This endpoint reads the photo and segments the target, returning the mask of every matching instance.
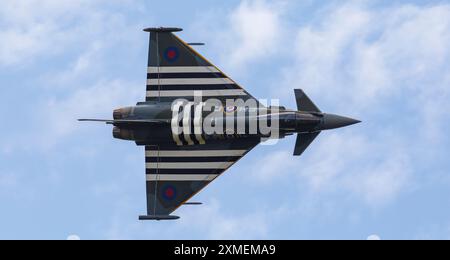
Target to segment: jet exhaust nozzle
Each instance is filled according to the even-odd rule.
[[[128,118],[131,114],[133,109],[130,107],[127,107],[123,108],[117,109],[113,111],[113,116],[114,120],[119,120]]]
[[[118,128],[120,127],[114,127],[113,130],[113,137],[117,139],[126,140],[134,140],[134,132],[133,130]]]

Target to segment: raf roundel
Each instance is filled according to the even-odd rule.
[[[179,50],[175,47],[170,47],[166,49],[164,53],[164,58],[169,62],[174,62],[178,60],[179,56]]]
[[[176,198],[177,193],[175,187],[174,187],[170,185],[166,185],[162,190],[162,194],[164,199],[168,200],[172,200]]]

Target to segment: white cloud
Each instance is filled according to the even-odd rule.
[[[301,158],[292,156],[291,151],[277,151],[269,153],[254,164],[263,166],[252,170],[251,179],[273,185],[273,180],[288,179],[297,183],[298,189],[308,188],[298,195],[304,196],[306,192],[311,192],[318,197],[330,194],[343,194],[347,197],[353,197],[371,207],[379,207],[390,203],[410,185],[412,170],[410,154],[406,153],[403,144],[398,142],[394,144],[393,142],[379,143],[376,139],[372,140],[360,134],[350,133],[345,134],[337,133],[322,133]]]
[[[218,201],[212,198],[203,208],[194,208],[193,210],[187,211],[185,213],[180,221],[180,225],[186,227],[192,226],[196,229],[206,234],[209,239],[242,239],[263,238],[267,236],[268,228],[268,215],[263,212],[254,212],[249,214],[229,215],[225,214]]]
[[[55,96],[49,97],[38,103],[39,109],[30,111],[33,116],[28,123],[26,128],[20,129],[20,131],[12,132],[3,140],[3,153],[10,154],[19,151],[50,151],[57,145],[71,140],[75,133],[80,133],[84,131],[92,132],[94,128],[95,124],[76,121],[82,118],[111,119],[113,110],[117,108],[136,104],[136,102],[144,99],[145,92],[140,82],[130,82],[118,79],[100,80],[92,85],[84,86],[75,85],[74,89],[65,96]]]
[[[62,48],[70,37],[67,33],[65,26],[74,16],[86,10],[82,9],[91,1],[54,1],[48,0],[42,1],[32,0],[20,1],[8,0],[2,2],[2,7],[0,10],[0,39],[0,65],[13,65],[23,62],[28,62],[36,56],[44,53],[51,54],[56,50]]]
[[[364,121],[365,132],[356,133],[358,125],[352,133],[325,133],[314,143],[300,160],[291,156],[291,151],[276,151],[257,162],[268,168],[251,175],[265,184],[281,174],[298,179],[299,183],[307,183],[310,191],[317,195],[343,193],[361,200],[371,207],[378,207],[392,202],[401,194],[411,189],[414,178],[414,166],[419,155],[423,163],[432,164],[432,156],[425,158],[417,153],[417,149],[427,150],[427,153],[438,153],[439,140],[445,140],[445,122],[450,116],[448,99],[450,95],[449,81],[450,61],[450,51],[446,47],[450,41],[450,5],[427,6],[397,5],[382,8],[368,9],[364,3],[348,2],[337,6],[330,6],[315,15],[315,22],[296,28],[297,34],[294,44],[296,54],[294,59],[295,65],[284,67],[284,88],[274,88],[275,95],[291,97],[293,87],[303,87],[312,96],[319,97],[318,104],[328,104],[327,110],[332,110],[337,113],[350,113]],[[407,111],[413,115],[405,114],[402,120],[383,125],[382,115],[394,118],[395,110]],[[420,125],[420,129],[400,124],[412,119]],[[377,120],[370,123],[366,119]]]
[[[251,62],[268,55],[272,54],[277,48],[275,48],[282,30],[280,18],[283,10],[281,6],[263,1],[242,1],[240,5],[232,12],[229,18],[230,26],[229,31],[222,32],[225,36],[228,48],[225,55],[231,66],[244,67]]]
[[[97,0],[92,1],[82,0],[67,1],[47,0],[40,1],[36,0],[27,0],[21,1],[7,0],[2,2],[2,7],[0,10],[0,42],[0,66],[8,66],[28,64],[33,62],[36,58],[44,56],[47,57],[74,49],[88,39],[92,40],[92,36],[97,36],[96,39],[111,39],[111,35],[118,30],[123,30],[124,25],[120,13],[107,11],[108,5],[104,6],[100,8],[99,4],[105,1]],[[109,5],[114,5],[130,8],[131,1],[125,1],[111,1]]]
[[[30,77],[24,78],[22,85],[30,85],[30,92],[38,89],[40,95],[29,103],[40,109],[30,111],[31,119],[22,133],[10,133],[10,137],[5,140],[3,149],[6,153],[16,149],[32,146],[49,147],[81,128],[76,119],[80,117],[98,116],[110,118],[112,110],[116,107],[135,104],[137,100],[143,100],[145,89],[141,83],[121,78],[117,75],[111,76],[110,70],[112,57],[120,47],[127,46],[131,50],[136,46],[146,45],[134,33],[139,27],[132,21],[125,19],[121,13],[109,7],[122,7],[131,12],[136,5],[131,5],[132,0],[109,1],[107,5],[102,0],[89,1],[85,0],[65,1],[47,0],[39,1],[35,0],[13,1],[8,0],[3,2],[0,12],[0,65],[18,69],[44,57],[49,60],[50,64],[44,74],[36,75],[34,71],[27,73]],[[56,59],[59,65],[55,68],[51,65]]]
[[[374,206],[382,205],[395,199],[397,195],[403,192],[408,191],[407,187],[411,184],[412,170],[410,159],[408,155],[395,153],[387,153],[386,157],[378,164],[370,163],[371,167],[363,169],[361,172],[356,173],[354,172],[350,175],[348,175],[344,181],[352,191],[359,195],[367,202]]]
[[[282,36],[284,32],[282,21],[282,16],[285,11],[285,1],[270,2],[263,0],[244,0],[235,8],[225,13],[221,10],[205,12],[194,25],[193,31],[200,31],[203,37],[208,37],[208,46],[212,46],[215,49],[219,50],[221,63],[223,64],[225,70],[235,75],[246,70],[252,63],[268,58],[279,50],[276,45],[282,40]],[[226,25],[217,29],[216,25],[222,23]]]
[[[103,117],[103,119],[108,119],[113,118],[111,114],[113,109],[135,104],[137,100],[143,100],[144,92],[141,84],[126,82],[119,80],[112,80],[110,81],[101,81],[90,87],[82,87],[73,92],[68,98],[59,99],[51,99],[42,110],[39,119],[41,119],[41,125],[45,126],[45,129],[42,129],[42,135],[40,139],[43,142],[42,145],[50,145],[54,142],[56,142],[79,129],[81,123],[76,121],[78,118],[94,118]]]
[[[210,198],[205,205],[194,207],[185,207],[176,211],[181,217],[178,221],[155,222],[130,222],[122,215],[124,211],[124,207],[129,207],[122,203],[117,205],[117,213],[112,219],[106,233],[108,239],[137,239],[141,238],[148,239],[263,239],[268,236],[269,226],[269,219],[274,219],[277,215],[277,210],[267,211],[261,211],[249,213],[231,214],[225,212],[217,199]]]
[[[292,151],[275,151],[266,155],[260,159],[257,165],[259,165],[258,169],[252,171],[252,177],[253,177],[265,183],[269,182],[276,178],[282,178],[286,175],[293,172],[292,169],[295,169],[296,166],[298,166],[295,160],[285,160],[292,157]]]
[[[75,60],[70,64],[68,69],[62,70],[56,74],[52,73],[46,77],[46,81],[53,85],[60,86],[66,86],[71,85],[71,83],[81,79],[87,74],[91,74],[99,70],[101,58],[102,51],[106,46],[104,46],[103,42],[97,40],[87,45],[85,51],[75,58]]]
[[[310,93],[321,96],[326,100],[347,100],[337,106],[345,108],[369,109],[405,92],[413,93],[418,97],[437,89],[448,94],[449,90],[443,90],[442,79],[446,76],[437,72],[448,71],[450,52],[446,47],[450,39],[450,6],[444,5],[417,7],[408,5],[373,9],[366,8],[364,4],[347,3],[318,14],[316,23],[299,28],[295,45],[296,53],[296,66],[285,70],[285,93],[290,95],[290,89],[294,86],[305,87]]]

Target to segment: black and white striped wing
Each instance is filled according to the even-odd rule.
[[[162,216],[169,215],[178,208],[199,192],[206,186],[217,178],[258,144],[260,140],[252,139],[251,140],[210,143],[205,145],[187,146],[146,146],[145,150],[146,160],[147,202],[147,212],[149,216]]]
[[[192,48],[171,32],[170,31],[150,31],[150,40],[148,64],[147,84],[146,101],[161,102],[170,102],[181,98],[189,100],[194,100],[194,95],[201,95],[204,100],[211,98],[222,100],[239,98],[245,100],[252,98],[252,96],[211,63],[199,54]]]

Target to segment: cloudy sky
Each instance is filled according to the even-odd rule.
[[[90,0],[3,0],[0,9],[0,108],[3,114],[0,130],[0,239],[64,239],[73,234],[85,239],[363,239],[380,237],[384,239],[450,239],[450,1],[237,1],[186,1]],[[133,104],[144,99],[145,91],[148,35],[141,30],[150,26],[177,26],[186,29],[178,35],[187,41],[207,42],[197,49],[258,98],[280,98],[280,103],[295,108],[293,88],[303,88],[323,111],[346,115],[363,120],[363,124],[322,134],[301,158],[292,157],[295,138],[287,138],[276,145],[258,147],[194,199],[206,203],[200,207],[185,207],[175,213],[183,218],[177,222],[138,222],[137,217],[145,212],[144,151],[132,143],[112,139],[110,126],[76,123],[79,117],[111,118],[112,109]]]

